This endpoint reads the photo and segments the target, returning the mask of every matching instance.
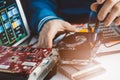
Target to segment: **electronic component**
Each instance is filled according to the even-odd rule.
[[[96,54],[97,50],[99,47],[101,43],[99,40],[99,39],[95,42],[93,43],[91,39],[91,37],[89,33],[70,33],[72,34],[68,34],[62,39],[63,40],[59,42],[57,46],[58,47],[58,51],[60,55],[61,60],[60,60],[62,64],[78,64],[79,62],[79,65],[86,65],[93,60]]]
[[[104,73],[105,71],[105,70],[100,64],[100,63],[94,61],[94,62],[89,64],[89,65],[82,66],[78,65],[69,65],[71,64],[67,65],[59,65],[58,67],[58,71],[71,80],[88,80],[93,78]]]
[[[55,49],[44,48],[40,48],[24,47],[20,46],[18,47],[14,47],[0,46],[0,54],[1,52],[0,57],[0,80],[41,80],[45,78],[45,77],[55,65],[58,59],[57,60],[58,56],[57,53]]]
[[[120,41],[120,26],[116,26],[113,24],[112,24],[109,26],[107,27],[103,25],[105,24],[101,23],[99,24],[99,28],[102,34],[101,39],[103,43],[107,43],[116,41]]]

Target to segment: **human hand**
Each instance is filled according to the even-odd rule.
[[[47,22],[43,27],[40,33],[39,32],[39,36],[38,45],[37,46],[41,48],[52,48],[52,45],[53,39],[58,32],[67,30],[68,31],[76,32],[77,31],[75,27],[74,27],[69,23],[65,21],[61,20],[51,20]]]
[[[116,25],[120,25],[120,0],[97,0],[97,2],[96,2],[91,5],[91,9],[94,11],[97,9],[98,5],[103,4],[102,8],[99,10],[101,11],[99,11],[97,16],[100,21],[103,21],[104,19],[104,25],[107,26],[109,26],[113,21],[115,24]]]

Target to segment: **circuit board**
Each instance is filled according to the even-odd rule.
[[[29,75],[29,77],[29,79],[27,80],[32,80],[30,77],[31,77],[30,75],[32,75],[32,79],[33,78],[33,74],[37,74],[37,78],[35,79],[36,76],[35,75],[34,80],[39,80],[38,79],[38,77],[40,77],[41,73],[43,78],[43,76],[45,76],[46,75],[46,72],[50,71],[55,64],[55,60],[54,62],[53,58],[51,58],[52,53],[52,49],[48,48],[34,48],[27,46],[29,47],[24,47],[20,46],[18,47],[14,47],[0,46],[0,76],[1,74],[1,73],[14,74]],[[16,79],[10,79],[11,80],[18,80]],[[4,80],[8,80],[8,79],[4,79]],[[44,75],[42,74],[43,73],[45,73]],[[43,70],[48,70],[46,71]],[[7,74],[6,77],[8,76]],[[36,70],[37,68],[37,72]]]

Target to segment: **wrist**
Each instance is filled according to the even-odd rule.
[[[40,21],[38,24],[38,29],[37,29],[39,33],[44,25],[45,24],[49,21],[58,19],[62,19],[56,16],[48,16],[46,17],[41,20]]]

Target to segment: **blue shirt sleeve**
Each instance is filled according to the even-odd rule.
[[[89,14],[91,11],[90,7],[91,3],[95,2],[97,0],[24,0],[22,1],[26,2],[26,8],[27,6],[26,14],[30,16],[28,18],[27,16],[29,24],[33,32],[34,29],[34,32],[39,33],[45,23],[50,20],[55,19],[63,19],[69,22],[70,21],[81,20],[83,16],[84,17],[86,18],[89,17]]]
[[[29,21],[29,23],[31,27],[31,30],[32,28],[35,32],[36,30],[36,33],[39,33],[43,25],[48,21],[54,19],[59,19],[59,17],[57,17],[55,13],[56,7],[56,0],[27,0],[28,5],[29,9],[28,7],[29,11],[30,9],[29,14],[30,15],[29,18],[30,16],[28,23]]]

